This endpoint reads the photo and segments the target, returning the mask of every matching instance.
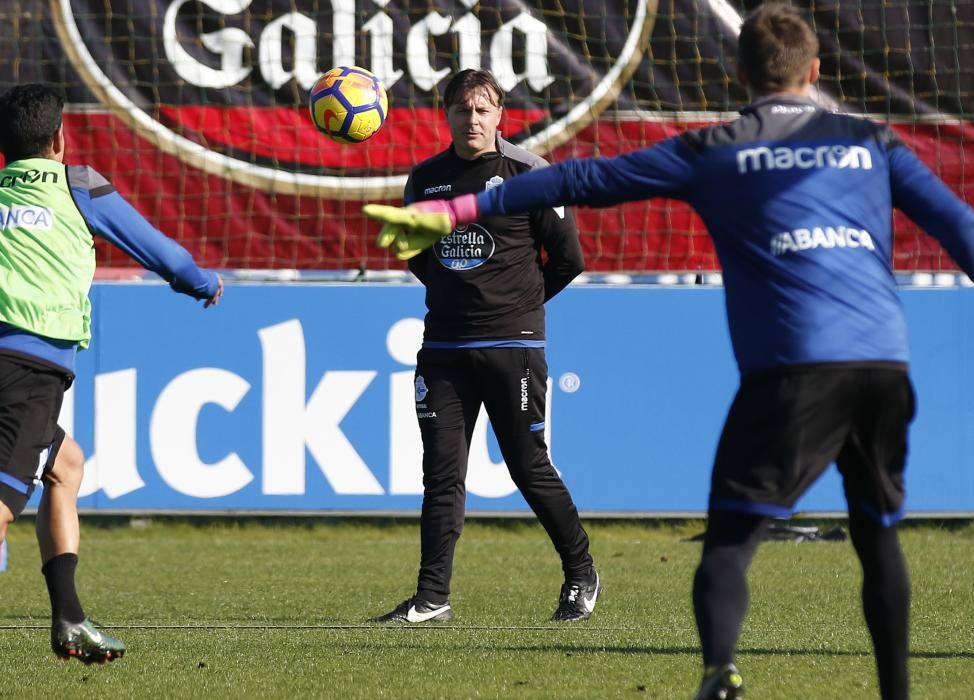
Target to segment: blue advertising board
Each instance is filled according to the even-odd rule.
[[[91,348],[78,356],[78,377],[65,402],[60,423],[77,438],[88,458],[80,505],[91,511],[264,512],[418,512],[422,500],[421,449],[413,399],[413,368],[422,333],[423,289],[410,284],[231,284],[219,306],[208,310],[158,284],[99,283],[93,287],[94,337]],[[738,380],[727,335],[721,287],[571,286],[548,305],[549,416],[545,428],[552,456],[582,512],[592,514],[697,514],[705,512],[712,455]],[[974,513],[974,370],[969,369],[974,343],[974,288],[902,290],[911,329],[919,413],[912,430],[907,506],[912,514]],[[483,415],[473,438],[467,484],[469,510],[473,512],[529,512],[509,477]],[[844,512],[841,486],[833,468],[798,504],[801,511]]]

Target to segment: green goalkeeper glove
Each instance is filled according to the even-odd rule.
[[[397,259],[406,261],[433,245],[442,236],[437,233],[422,233],[416,232],[408,233],[402,225],[387,223],[381,229],[376,242],[378,246],[388,248],[394,253]]]
[[[399,260],[407,260],[433,245],[437,240],[452,233],[457,226],[473,222],[478,218],[476,195],[468,193],[452,200],[429,200],[413,204],[407,207],[398,207],[370,204],[364,206],[363,211],[366,215],[384,223],[376,243],[381,247],[389,247]]]

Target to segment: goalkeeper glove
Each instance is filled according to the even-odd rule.
[[[473,222],[479,217],[476,195],[468,194],[449,200],[429,200],[415,203],[407,207],[398,207],[370,204],[363,206],[363,212],[369,217],[385,223],[376,243],[382,247],[390,247],[399,259],[407,260],[434,244],[438,239],[448,235],[458,226]]]
[[[389,248],[399,260],[408,260],[431,246],[442,237],[437,233],[416,232],[408,233],[402,225],[387,223],[382,228],[376,241],[378,246]]]

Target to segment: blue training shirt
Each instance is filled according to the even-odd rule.
[[[219,282],[218,277],[214,272],[199,268],[188,251],[154,227],[126,200],[119,194],[107,179],[88,166],[66,166],[68,180],[74,201],[92,232],[118,247],[143,267],[159,275],[168,282],[173,290],[201,300],[210,298],[216,294]],[[73,375],[77,348],[75,343],[46,338],[0,322],[0,349],[37,358],[62,368]]]
[[[892,208],[898,208],[939,241],[968,276],[974,274],[974,213],[903,144],[888,126],[823,110],[806,97],[775,95],[754,101],[735,122],[692,130],[657,145],[612,158],[568,161],[522,175],[477,196],[481,216],[494,216],[563,204],[599,207],[659,196],[688,202],[707,225],[723,270],[729,330],[738,365],[743,374],[790,365],[843,362],[908,362],[909,350],[905,321],[892,270]]]

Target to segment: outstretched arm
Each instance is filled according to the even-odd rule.
[[[910,149],[895,141],[889,153],[891,185],[894,206],[902,211],[925,231],[939,241],[954,260],[968,276],[974,279],[974,210],[951,191],[949,187],[924,165]]]
[[[688,185],[692,177],[692,154],[679,138],[672,138],[655,146],[611,158],[590,158],[566,161],[520,175],[499,186],[476,195],[480,216],[504,215],[560,205],[571,204],[595,207],[605,207],[624,202],[660,197],[686,199]]]
[[[399,245],[403,254],[414,254],[436,241],[436,237],[448,235],[458,225],[469,223],[486,216],[500,216],[571,204],[599,207],[654,197],[687,199],[693,174],[693,154],[680,138],[672,138],[658,145],[609,159],[587,159],[567,161],[519,175],[490,190],[474,195],[464,195],[451,200],[428,200],[402,208],[369,204],[362,209],[366,215],[409,233],[380,243],[394,248]]]
[[[92,230],[122,250],[143,267],[159,275],[168,282],[173,290],[205,301],[205,308],[217,303],[223,292],[222,279],[214,272],[200,268],[187,250],[154,227],[101,175],[89,167],[73,166],[69,168],[72,193],[79,208]]]

